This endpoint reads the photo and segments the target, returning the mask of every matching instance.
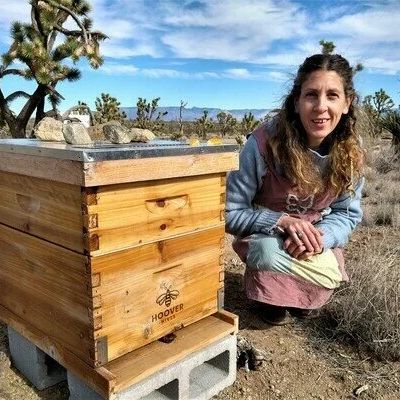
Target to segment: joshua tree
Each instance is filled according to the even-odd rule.
[[[363,100],[363,105],[366,111],[375,124],[375,129],[373,133],[375,135],[382,133],[382,125],[383,117],[393,109],[394,103],[390,96],[381,88],[380,90],[374,93],[374,96],[370,95],[366,96]]]
[[[187,103],[182,100],[181,100],[180,104],[179,113],[179,137],[182,137],[183,135],[183,119],[182,115],[183,113],[183,109],[186,107]]]
[[[318,41],[321,46],[321,50],[322,54],[332,54],[334,51],[336,47],[336,45],[331,41],[326,41],[322,39],[322,40]],[[357,63],[353,68],[353,75],[354,75],[358,72],[362,71],[364,68],[364,67],[361,63]]]
[[[400,111],[389,111],[382,120],[381,123],[382,128],[386,130],[392,134],[392,145],[394,149],[397,159],[400,159]]]
[[[139,97],[137,103],[137,114],[136,123],[137,127],[144,129],[148,129],[155,126],[153,126],[155,122],[159,122],[163,116],[169,113],[166,111],[162,112],[158,112],[157,116],[153,121],[153,118],[156,114],[156,112],[160,98],[161,97],[154,98],[150,103],[144,98]]]
[[[57,83],[65,80],[74,81],[80,78],[80,71],[61,62],[70,58],[74,63],[82,57],[86,57],[93,68],[98,68],[103,62],[99,52],[99,42],[107,38],[103,33],[96,31],[91,31],[92,21],[87,16],[90,10],[90,4],[85,0],[30,0],[31,8],[31,22],[27,24],[19,22],[13,22],[11,30],[12,43],[8,51],[2,55],[2,64],[0,64],[0,79],[7,75],[16,75],[36,82],[37,86],[32,94],[19,90],[7,96],[0,90],[0,107],[1,113],[8,126],[13,137],[25,137],[26,126],[32,114],[36,111],[35,125],[45,116],[45,98],[48,97],[54,109],[63,97],[56,89]],[[20,97],[26,98],[26,102],[18,114],[14,115],[10,108],[10,103],[15,99]],[[65,28],[65,23],[71,19],[77,28]],[[16,61],[22,63],[23,67],[12,68],[12,63]]]
[[[86,115],[91,113],[91,111],[87,103],[80,101],[78,101],[78,103],[74,108],[73,106],[73,111],[76,111],[77,114],[82,115]]]
[[[390,96],[381,88],[380,90],[374,93],[374,96],[368,95],[370,96],[366,96],[364,100],[364,104],[372,105],[377,114],[378,118],[381,118],[383,114],[387,113],[388,112],[394,107],[394,103]]]
[[[241,133],[245,135],[246,135],[252,131],[256,126],[256,125],[260,122],[256,120],[254,115],[253,115],[250,111],[248,115],[246,112],[242,119],[241,124]]]
[[[96,110],[95,119],[98,123],[103,123],[114,120],[115,121],[121,121],[127,117],[125,112],[119,110],[120,102],[109,94],[101,93],[101,98],[97,97],[95,101]]]
[[[322,54],[332,54],[334,50],[336,47],[334,43],[330,41],[320,40],[319,44],[321,45]]]
[[[217,117],[218,123],[222,138],[223,137],[228,133],[233,134],[234,134],[236,130],[237,124],[237,120],[230,114],[223,111],[219,113],[218,112]]]
[[[195,128],[197,133],[201,138],[205,140],[207,137],[207,133],[213,126],[212,119],[208,117],[208,110],[203,110],[203,116],[195,120]]]

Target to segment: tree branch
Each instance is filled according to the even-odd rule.
[[[85,43],[85,44],[89,44],[88,35],[86,30],[84,26],[77,15],[69,9],[61,4],[57,4],[54,0],[42,0],[45,2],[54,7],[64,11],[68,13],[71,16],[82,31],[83,36]]]
[[[64,35],[69,36],[81,36],[81,31],[77,30],[71,31],[72,30],[68,30],[58,25],[56,25],[52,28],[57,31],[64,34]]]
[[[2,111],[4,118],[9,126],[15,123],[16,119],[8,105],[6,100],[4,97],[2,90],[0,88],[0,110]]]
[[[38,2],[37,0],[31,3],[31,22],[34,29],[40,36],[45,36],[43,30],[43,28],[40,21],[40,15],[37,8],[38,4]]]
[[[49,38],[47,47],[49,52],[49,54],[54,45],[56,38],[58,34],[57,30],[55,30],[53,25],[53,30],[51,33],[50,38]],[[59,10],[57,14],[56,21],[62,25],[66,20],[67,19],[69,14],[62,10]]]
[[[20,112],[17,118],[19,120],[20,120],[21,125],[28,121],[38,104],[41,99],[45,94],[46,90],[46,86],[39,84],[35,91],[30,97]]]
[[[9,69],[2,71],[0,68],[0,78],[4,77],[4,76],[12,74],[13,75],[18,75],[24,77],[26,76],[26,74],[24,70],[16,69]]]
[[[54,87],[50,85],[47,86],[48,91],[50,91],[53,95],[62,99],[62,100],[66,100],[65,99],[58,91],[56,91]],[[56,82],[58,82],[57,80]]]
[[[8,104],[14,100],[18,97],[24,97],[28,99],[32,96],[30,95],[24,91],[15,91],[6,97],[5,100],[7,103]]]

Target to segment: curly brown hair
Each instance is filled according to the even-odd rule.
[[[281,166],[286,176],[302,191],[315,194],[322,193],[328,190],[337,196],[347,191],[353,191],[353,180],[361,177],[362,173],[364,156],[356,126],[356,118],[355,111],[358,98],[355,92],[353,82],[353,71],[347,60],[338,54],[316,54],[307,58],[300,67],[294,80],[292,89],[283,101],[283,105],[277,117],[277,134],[270,138],[269,143],[275,158]],[[307,136],[300,120],[299,114],[295,110],[295,101],[299,98],[302,85],[312,72],[317,70],[334,71],[342,78],[345,95],[351,102],[348,113],[342,115],[341,119],[335,129],[324,139],[322,146],[330,156],[330,165],[326,172],[322,175],[315,167],[307,142]]]

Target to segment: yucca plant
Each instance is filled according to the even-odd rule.
[[[54,110],[63,97],[56,89],[58,82],[66,80],[74,81],[80,78],[80,70],[61,63],[67,59],[71,59],[75,63],[82,57],[86,57],[93,68],[98,68],[103,62],[99,52],[99,42],[107,38],[103,33],[96,31],[91,31],[92,20],[86,16],[90,11],[90,4],[84,0],[30,0],[31,10],[31,24],[13,22],[11,29],[12,42],[8,51],[2,55],[2,64],[0,64],[0,79],[7,75],[17,75],[29,80],[34,80],[37,84],[35,91],[31,94],[21,90],[5,96],[0,88],[0,113],[7,124],[13,137],[25,137],[26,126],[32,114],[36,111],[35,125],[45,116],[45,99],[48,98]],[[10,108],[10,102],[21,97],[26,98],[26,102],[18,114],[14,115]],[[75,30],[63,26],[71,18],[76,26]],[[17,61],[25,65],[21,68],[12,68],[12,64]]]
[[[137,117],[135,121],[135,126],[139,128],[146,129],[160,129],[163,123],[162,117],[169,113],[166,111],[158,111],[157,113],[158,104],[160,97],[155,98],[148,102],[146,98],[139,97],[137,103]]]
[[[121,121],[127,117],[124,111],[121,112],[119,108],[121,103],[117,101],[117,99],[106,93],[101,93],[101,98],[97,97],[95,103],[96,109],[95,120],[99,123],[104,123],[110,121]]]
[[[248,134],[255,129],[255,128],[259,123],[259,122],[252,113],[252,112],[247,113],[243,116],[240,126],[241,124],[241,132],[244,136]]]

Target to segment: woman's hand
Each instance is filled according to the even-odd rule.
[[[310,222],[294,217],[284,215],[277,221],[277,226],[281,227],[286,232],[287,236],[284,242],[284,249],[293,257],[300,260],[303,260],[321,252],[323,247],[322,238],[323,233],[312,225]]]

